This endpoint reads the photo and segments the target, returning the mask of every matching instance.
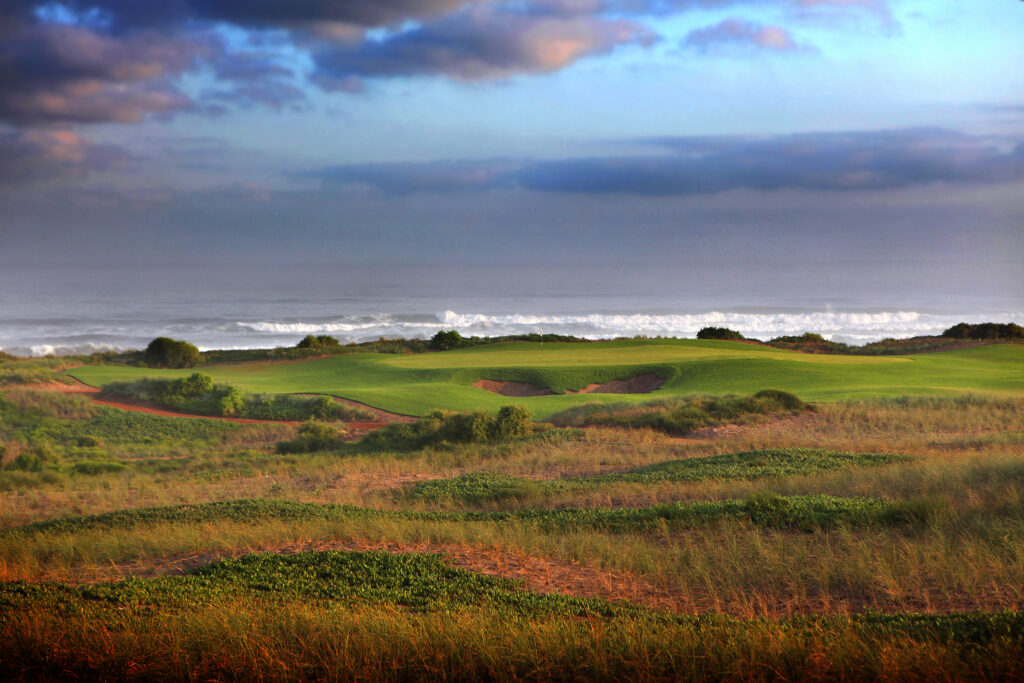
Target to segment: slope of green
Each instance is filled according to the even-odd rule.
[[[247,363],[203,368],[217,383],[227,383],[255,393],[323,393],[359,401],[385,410],[420,416],[434,409],[469,410],[482,408],[492,410],[513,402],[527,405],[539,419],[582,402],[642,400],[669,395],[751,393],[767,388],[782,389],[809,401],[830,401],[877,396],[948,395],[976,392],[1024,395],[1024,345],[997,345],[930,354],[876,357],[803,354],[744,343],[684,340],[619,340],[610,342],[553,344],[505,343],[438,353],[403,355],[357,353],[306,361],[274,363]],[[519,381],[559,391],[580,389],[590,384],[629,377],[650,372],[666,378],[666,383],[655,394],[571,394],[513,399],[472,387],[475,380]],[[92,386],[144,377],[181,377],[190,371],[92,365],[72,370],[68,374]]]

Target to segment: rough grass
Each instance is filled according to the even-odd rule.
[[[648,430],[555,430],[510,443],[479,443],[399,452],[342,450],[308,455],[274,455],[272,445],[295,429],[232,425],[206,433],[202,422],[156,418],[135,425],[73,398],[38,398],[35,392],[5,389],[0,440],[7,454],[49,443],[58,463],[39,472],[0,471],[0,578],[31,580],[2,590],[17,606],[0,607],[0,658],[9,677],[164,678],[493,678],[682,679],[1022,677],[1019,613],[1024,605],[1024,400],[1003,396],[925,397],[817,404],[816,412],[728,427],[705,439],[671,439]],[[276,555],[342,549],[452,553],[439,560],[291,560]],[[474,475],[483,481],[480,496],[411,497],[400,494],[427,480],[442,488],[472,481]],[[544,596],[511,583],[455,572],[450,562],[507,578],[523,578]],[[575,600],[586,596],[623,597],[675,613]],[[120,576],[157,578],[75,588],[35,583],[48,578],[76,585]],[[233,557],[210,574],[177,575],[182,570]]]
[[[538,500],[548,495],[583,489],[592,489],[618,483],[655,484],[670,482],[695,482],[715,480],[776,478],[797,475],[810,475],[853,467],[874,466],[909,461],[908,457],[895,454],[846,453],[821,450],[822,449],[767,449],[696,458],[676,459],[639,468],[632,471],[552,480],[536,480],[495,473],[477,472],[454,478],[423,481],[411,486],[406,494],[413,500],[424,501],[456,500],[477,505],[512,500]]]

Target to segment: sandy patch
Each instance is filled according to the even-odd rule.
[[[517,382],[502,382],[484,379],[473,383],[474,387],[509,397],[531,397],[555,395],[555,392],[548,388],[538,387],[527,383]]]
[[[591,384],[577,392],[570,391],[566,393],[582,394],[587,393],[602,393],[635,394],[650,393],[660,388],[667,380],[652,373],[647,373],[621,380],[614,380],[601,384]]]
[[[665,379],[651,373],[647,373],[624,379],[598,384],[591,384],[578,391],[567,391],[568,394],[605,393],[628,394],[637,394],[650,393],[658,389],[665,383]],[[557,395],[551,389],[520,382],[503,382],[484,379],[473,383],[474,387],[482,389],[508,397],[531,397]]]

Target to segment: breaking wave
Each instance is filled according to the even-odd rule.
[[[19,355],[67,354],[143,348],[153,337],[163,335],[186,339],[203,349],[237,349],[291,346],[307,334],[329,334],[345,343],[369,341],[381,338],[428,338],[441,329],[454,329],[466,336],[499,336],[535,333],[554,333],[592,339],[641,336],[693,338],[702,327],[712,326],[733,328],[747,337],[766,340],[778,336],[816,332],[831,340],[859,344],[883,339],[937,334],[958,322],[1018,321],[1024,318],[1021,313],[966,316],[959,314],[936,314],[913,311],[711,311],[687,313],[583,313],[575,315],[518,313],[514,314],[469,313],[446,310],[437,314],[394,314],[317,316],[244,320],[214,317],[155,320],[130,324],[93,319],[83,326],[82,321],[18,320],[14,330],[8,329],[0,349]]]

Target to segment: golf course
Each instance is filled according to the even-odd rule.
[[[708,394],[743,394],[771,388],[792,392],[805,401],[830,402],[882,397],[915,396],[954,396],[975,392],[1011,397],[1024,395],[1024,344],[998,344],[951,351],[910,355],[874,356],[811,354],[740,342],[665,339],[661,340],[620,340],[584,343],[552,343],[508,342],[447,351],[412,354],[348,353],[309,360],[205,365],[197,368],[217,381],[250,392],[272,394],[324,394],[361,402],[373,407],[405,415],[422,416],[433,410],[494,410],[513,402],[527,406],[539,419],[577,404],[598,401],[648,401],[655,398]],[[130,381],[142,378],[176,378],[190,375],[195,369],[166,370],[114,365],[90,365],[69,370],[65,373],[97,389],[113,381]],[[602,393],[575,393],[593,385],[653,375],[661,386],[643,393],[622,393],[621,388]],[[501,394],[473,386],[484,379],[496,383],[513,382],[543,390],[550,395]]]

